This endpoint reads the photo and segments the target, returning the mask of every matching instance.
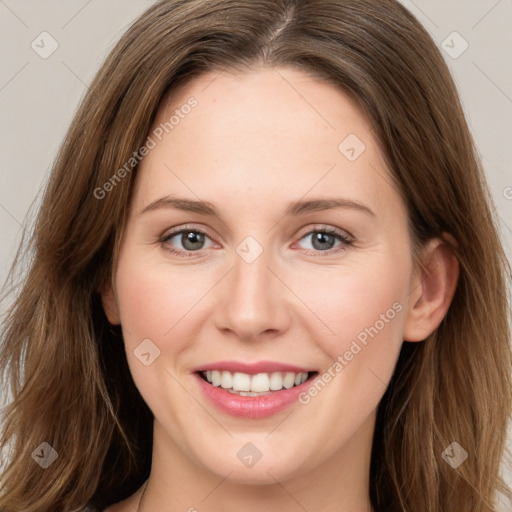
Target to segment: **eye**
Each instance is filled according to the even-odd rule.
[[[170,252],[179,256],[186,256],[192,253],[201,251],[204,247],[206,239],[210,239],[207,233],[197,228],[181,228],[181,229],[174,231],[163,236],[160,241]],[[173,248],[178,244],[178,249]]]
[[[345,248],[354,242],[343,232],[333,228],[325,228],[316,229],[309,232],[299,240],[301,241],[309,239],[310,241],[309,245],[311,246],[305,249],[317,252],[321,252],[326,253],[337,252],[347,249]]]
[[[212,242],[208,233],[195,227],[182,227],[164,235],[159,241],[169,252],[181,257],[187,257],[206,249],[205,244],[208,240]],[[323,227],[317,229],[311,230],[301,237],[299,242],[305,240],[310,239],[310,248],[306,247],[306,251],[311,251],[317,255],[320,253],[336,253],[345,250],[347,246],[351,245],[354,241],[344,232],[335,228]]]

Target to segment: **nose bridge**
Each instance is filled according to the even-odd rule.
[[[233,259],[233,268],[222,290],[223,298],[217,303],[217,323],[219,328],[228,329],[238,334],[242,338],[251,339],[266,331],[277,331],[283,329],[286,323],[285,306],[278,281],[269,268],[272,264],[273,258],[270,250],[265,250],[253,237],[248,237],[237,246]]]

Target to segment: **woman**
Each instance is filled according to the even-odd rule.
[[[105,510],[109,512],[197,510],[448,511],[495,511],[499,492],[510,494],[499,475],[511,405],[507,283],[511,273],[501,247],[483,174],[450,74],[434,43],[413,16],[395,0],[166,1],[155,4],[133,24],[107,58],[82,102],[56,160],[30,245],[33,255],[27,277],[6,322],[0,361],[15,398],[6,410],[1,443],[12,443],[11,457],[2,477],[1,511]]]

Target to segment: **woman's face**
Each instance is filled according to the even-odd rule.
[[[195,466],[235,481],[250,483],[274,483],[359,454],[368,461],[377,407],[391,377],[402,344],[410,310],[418,296],[404,205],[395,189],[367,121],[352,101],[338,89],[291,68],[257,70],[240,76],[213,73],[196,79],[174,93],[170,102],[161,107],[151,132],[148,152],[139,167],[129,216],[121,243],[112,304],[105,300],[110,319],[122,325],[128,361],[135,383],[155,416],[155,445],[164,453],[178,453]],[[240,390],[259,390],[254,397],[226,390],[233,386]]]

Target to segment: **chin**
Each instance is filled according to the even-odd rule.
[[[237,447],[236,451],[226,450],[227,457],[219,457],[218,453],[207,461],[201,461],[206,469],[234,483],[250,485],[265,485],[274,484],[278,481],[284,481],[298,475],[306,470],[305,465],[294,456],[285,451],[281,451],[278,458],[276,457],[275,448],[271,449],[270,447],[262,448],[261,458],[245,462],[244,457],[245,453],[250,453],[249,443],[242,443],[242,451]],[[291,450],[296,454],[297,450]],[[240,456],[236,455],[240,452]]]

